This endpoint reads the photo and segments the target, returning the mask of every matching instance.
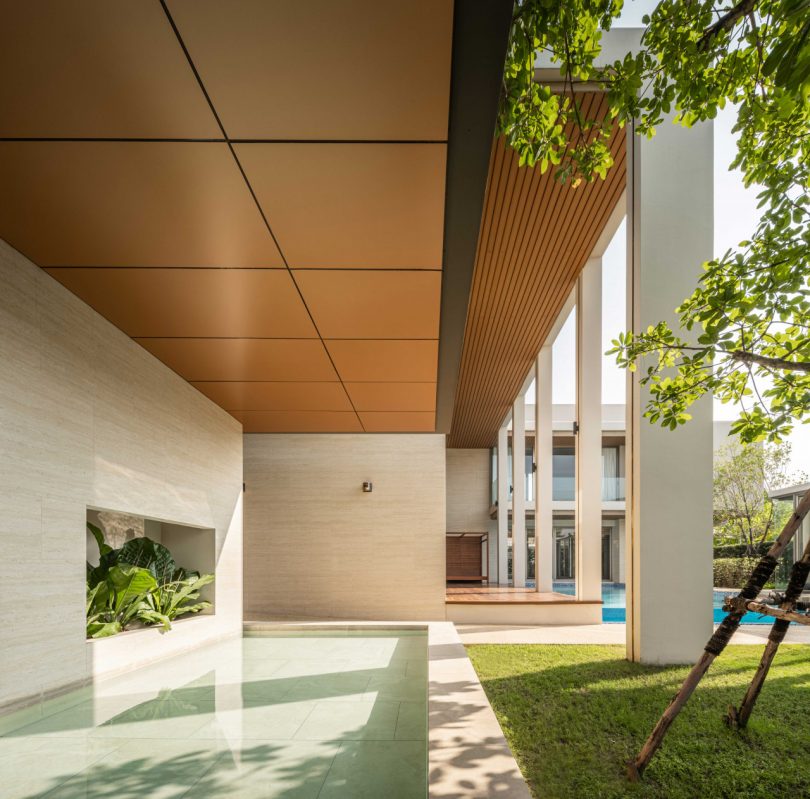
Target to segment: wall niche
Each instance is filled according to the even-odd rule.
[[[216,573],[215,532],[213,528],[202,528],[166,521],[157,520],[128,513],[108,510],[87,508],[87,521],[101,529],[106,542],[116,550],[132,539],[146,536],[168,548],[178,566],[201,573]],[[86,556],[89,563],[95,566],[99,560],[98,546],[92,534],[86,530]],[[215,582],[203,587],[200,591],[201,598],[211,603],[212,607],[198,615],[214,615]]]

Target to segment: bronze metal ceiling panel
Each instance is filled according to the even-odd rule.
[[[40,141],[0,141],[0,235],[40,266],[284,267],[283,261],[225,143],[200,142]]]
[[[315,322],[324,338],[390,339],[438,339],[441,281],[440,273],[423,271],[365,271],[319,270],[315,271],[296,271],[295,277]]]
[[[359,415],[364,428],[368,432],[432,432],[435,428],[435,414],[431,412],[360,412]]]
[[[3,44],[0,51],[0,136],[37,137],[220,138],[220,129],[158,2],[126,2],[106,0],[83,0],[74,3],[63,0],[10,0],[2,4]]]
[[[446,144],[396,144],[325,143],[320,145],[300,144],[237,144],[234,148],[291,268],[440,269],[442,262],[443,220]]]
[[[434,412],[436,404],[436,383],[402,382],[350,382],[344,384],[354,406],[359,412],[368,411],[403,412]]]
[[[625,162],[624,131],[615,133],[611,146],[615,162],[606,179],[573,187],[555,180],[552,169],[542,175],[539,169],[519,168],[517,155],[500,140],[494,141],[471,294],[469,302],[459,380],[448,447],[492,447],[500,424],[506,415],[551,328],[625,188]],[[584,114],[594,118],[606,111],[604,96],[592,92],[584,96]]]
[[[347,382],[428,382],[435,379],[438,354],[438,340],[346,340],[326,340],[326,346],[333,361],[343,380]]]
[[[268,382],[210,381],[191,383],[199,390],[213,401],[228,411],[251,411],[257,409],[277,411],[340,411],[353,413],[352,406],[340,382]]]
[[[271,411],[234,411],[230,414],[243,424],[244,433],[290,432],[291,431],[307,433],[336,432],[364,432],[359,416],[355,412],[323,411]]]
[[[512,2],[497,0],[483,9],[459,0],[266,2],[262,0],[84,0],[80,3],[43,0],[4,4],[4,44],[0,56],[0,236],[139,343],[256,432],[434,430],[443,266],[469,271],[483,180],[481,169],[491,128]],[[447,201],[447,174],[453,174],[457,202]],[[448,139],[459,141],[448,173]],[[450,109],[461,122],[449,129]]]
[[[135,338],[142,346],[188,381],[264,381],[327,382],[340,380],[321,342],[316,339],[269,339],[165,338]]]
[[[212,269],[47,268],[48,273],[132,337],[273,338],[318,338],[315,328],[287,270]]]
[[[284,0],[171,0],[167,3],[230,138],[330,140],[447,140],[453,0],[410,0],[403,2],[372,0]]]

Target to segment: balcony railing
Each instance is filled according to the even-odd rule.
[[[612,501],[625,501],[625,477],[602,477],[602,500],[607,502]],[[573,501],[575,497],[575,481],[573,477],[567,476],[553,477],[552,494],[554,501]],[[534,482],[533,475],[527,475],[525,479],[525,494],[527,502],[534,502]]]

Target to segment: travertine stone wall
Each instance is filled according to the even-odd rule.
[[[245,614],[247,618],[444,619],[445,562],[445,436],[430,434],[350,434],[340,435],[254,434],[245,436],[245,549],[250,553],[245,562]],[[373,493],[362,493],[362,482],[373,481]]]
[[[486,532],[492,523],[489,517],[490,501],[490,449],[447,449],[447,517],[446,528],[448,532]]]
[[[489,573],[493,579],[497,579],[497,522],[489,517],[491,503],[490,490],[490,465],[491,453],[489,449],[463,449],[451,448],[446,451],[446,493],[447,497],[446,514],[446,532],[485,532],[489,534],[488,547],[482,547],[482,559],[489,555]]]
[[[0,706],[69,684],[104,670],[98,659],[101,648],[87,646],[84,632],[86,516],[88,506],[215,529],[217,561],[216,614],[197,627],[209,636],[240,628],[242,589],[241,493],[242,483],[242,426],[21,255],[0,240],[0,624]],[[154,655],[168,653],[179,640],[162,636]],[[139,647],[132,638],[128,650]]]

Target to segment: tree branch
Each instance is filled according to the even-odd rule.
[[[739,19],[752,13],[757,4],[758,0],[743,0],[723,15],[714,23],[710,27],[706,28],[698,42],[698,50],[704,52],[708,49],[712,42],[721,32],[731,30]]]
[[[755,364],[780,370],[797,371],[806,373],[810,373],[810,362],[802,362],[792,361],[781,358],[776,358],[760,355],[750,352],[737,350],[728,353],[729,357],[733,360],[751,365]]]

